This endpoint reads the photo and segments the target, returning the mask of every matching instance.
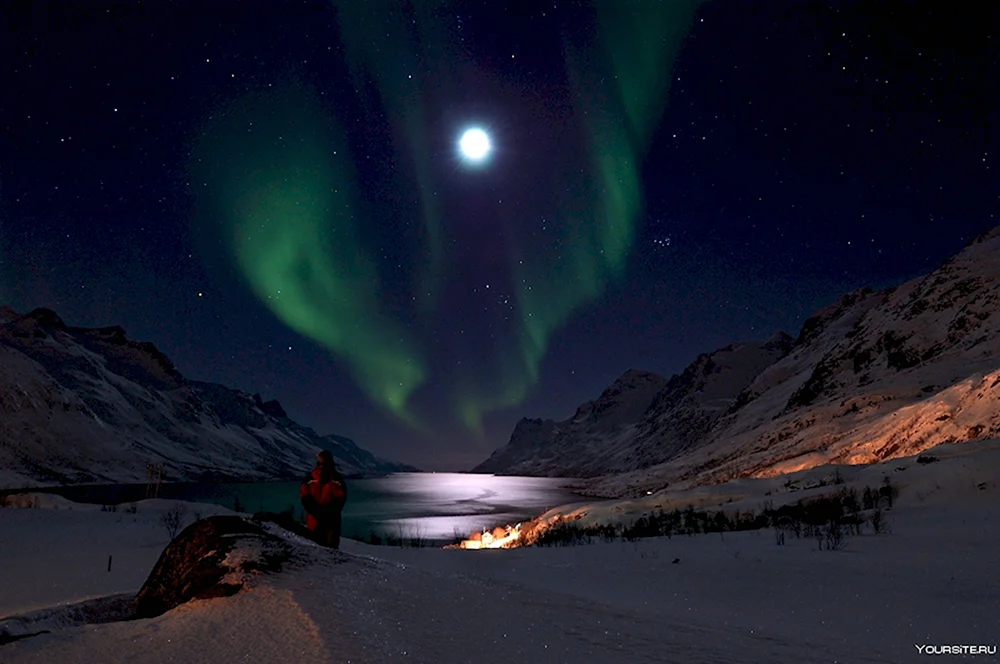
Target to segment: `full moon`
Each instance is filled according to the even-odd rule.
[[[459,146],[462,153],[466,158],[475,161],[479,161],[486,157],[491,148],[489,137],[483,130],[476,128],[465,130],[460,140]]]

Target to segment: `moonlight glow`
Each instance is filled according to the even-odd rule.
[[[482,129],[474,128],[465,131],[460,140],[459,146],[463,155],[468,159],[474,161],[480,161],[487,156],[491,149],[491,144],[488,136]]]

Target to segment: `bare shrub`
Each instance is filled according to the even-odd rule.
[[[888,509],[891,509],[895,500],[899,494],[899,489],[897,485],[893,483],[891,479],[885,475],[882,486],[878,490],[879,501],[886,501]]]
[[[877,501],[877,494],[871,487],[865,486],[862,497],[862,508],[865,510],[873,509],[876,505]]]
[[[183,523],[186,512],[186,508],[184,504],[180,503],[176,503],[171,509],[163,513],[160,518],[160,522],[167,531],[168,535],[171,540],[176,536],[180,528]]]
[[[869,521],[875,534],[877,535],[890,532],[890,524],[883,510],[879,507],[874,510],[869,517]]]
[[[776,545],[785,545],[785,532],[794,528],[793,523],[794,521],[790,516],[786,515],[777,516],[772,514],[771,521],[774,532]]]
[[[844,529],[840,521],[832,518],[823,529],[823,533],[827,550],[839,550],[845,545]]]
[[[861,535],[861,530],[864,519],[859,513],[854,513],[846,516],[841,520],[841,524],[847,528],[848,533],[856,535]]]
[[[411,531],[409,539],[409,546],[417,549],[428,545],[424,529],[419,527]]]

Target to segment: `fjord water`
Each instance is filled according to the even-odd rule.
[[[549,508],[580,501],[581,497],[561,487],[571,481],[564,478],[516,477],[458,473],[399,473],[377,478],[348,480],[348,500],[344,512],[344,536],[366,538],[369,534],[435,541],[453,540],[457,535],[463,537],[475,531],[505,524],[513,524],[540,514]],[[280,512],[291,508],[297,517],[301,513],[298,482],[164,485],[159,497],[214,503],[233,508],[238,499],[242,512],[267,511]]]

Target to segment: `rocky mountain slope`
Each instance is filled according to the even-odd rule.
[[[644,413],[666,384],[666,379],[653,373],[631,370],[621,376],[595,400],[581,405],[572,417],[561,422],[525,418],[518,422],[508,445],[498,450],[487,460],[472,471],[481,472],[528,475],[549,475],[575,477],[586,477],[603,474],[607,467],[604,453],[618,442],[632,438],[634,424]]]
[[[308,469],[318,448],[330,448],[344,472],[351,474],[413,470],[408,466],[379,459],[343,436],[319,434],[290,420],[279,403],[220,385],[187,380],[152,343],[129,340],[121,327],[88,329],[67,326],[52,310],[37,309],[23,316],[6,307],[0,309],[0,484],[7,487],[92,482],[145,482],[148,464],[162,464],[166,480],[232,479],[249,481],[297,478]]]
[[[794,343],[779,335],[758,352],[759,363],[738,361],[720,368],[714,357],[740,345],[698,358],[681,376],[672,378],[635,423],[622,425],[621,434],[613,440],[560,439],[557,446],[591,450],[606,461],[580,465],[604,477],[588,484],[588,490],[599,495],[639,494],[665,487],[714,483],[745,476],[771,476],[828,463],[865,463],[914,454],[941,443],[986,439],[1000,434],[1000,226],[976,240],[933,273],[886,291],[861,290],[847,295],[807,320]],[[541,457],[512,465],[484,464],[477,470],[571,476],[562,466],[542,462]],[[694,381],[711,359],[713,384]],[[509,446],[524,445],[516,428]],[[500,450],[490,460],[504,458]]]
[[[743,387],[764,368],[788,352],[792,339],[781,333],[767,342],[736,344],[701,356],[680,375],[667,380],[653,373],[630,370],[617,379],[596,401],[580,405],[573,417],[563,421],[522,419],[516,426],[510,442],[472,472],[587,477],[648,467],[679,455],[697,443],[734,402]]]

